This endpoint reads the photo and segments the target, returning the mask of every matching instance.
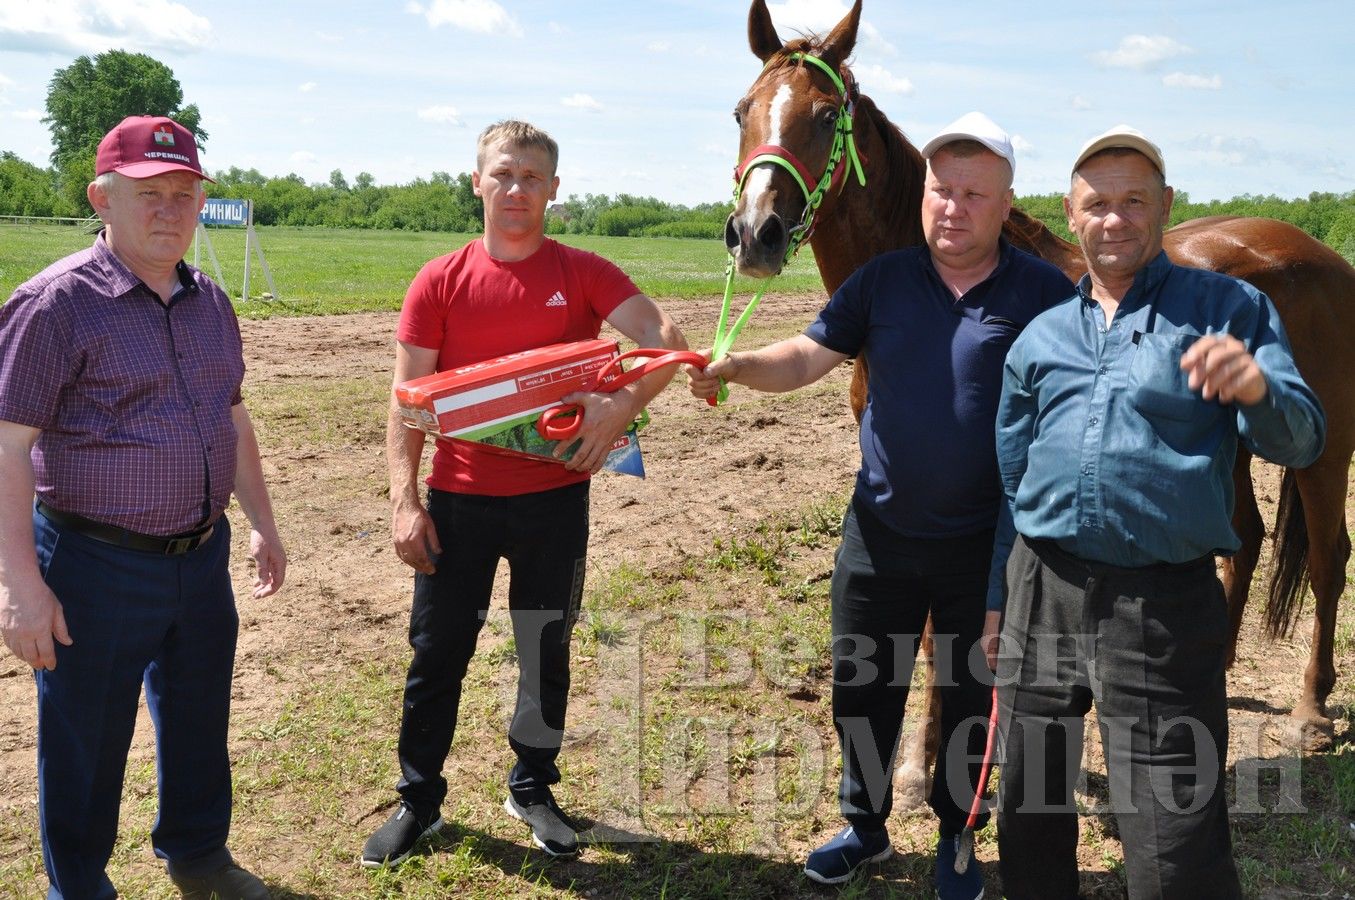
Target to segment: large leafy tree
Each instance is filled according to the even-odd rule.
[[[208,135],[200,129],[200,114],[196,104],[183,105],[183,90],[169,67],[147,55],[117,50],[111,50],[92,57],[82,55],[65,68],[56,70],[50,83],[46,103],[47,117],[42,120],[51,128],[54,147],[51,158],[61,177],[63,195],[73,207],[84,207],[84,187],[92,177],[94,156],[99,142],[112,127],[128,115],[161,115],[171,117],[196,134],[199,147],[203,147]]]

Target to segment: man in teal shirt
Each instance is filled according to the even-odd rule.
[[[1017,536],[1008,565],[998,677],[1006,752],[1000,790],[999,841],[1005,896],[1049,900],[1077,897],[1077,814],[1071,798],[1081,754],[1083,715],[1096,703],[1131,898],[1240,897],[1222,788],[1228,736],[1224,672],[1227,610],[1213,560],[1240,547],[1230,524],[1233,501],[1232,470],[1239,439],[1257,455],[1287,466],[1309,466],[1321,452],[1326,424],[1318,402],[1295,368],[1283,327],[1269,298],[1245,283],[1220,274],[1173,265],[1161,248],[1172,200],[1160,149],[1135,129],[1122,125],[1090,141],[1078,156],[1064,208],[1090,269],[1073,298],[1036,319],[1016,341],[1006,361],[997,425],[999,465]]]

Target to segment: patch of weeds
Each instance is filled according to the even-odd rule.
[[[817,548],[836,542],[841,536],[841,529],[845,500],[837,495],[812,504],[802,513],[794,532],[794,540],[798,545],[809,548]]]
[[[1336,626],[1333,641],[1335,654],[1346,654],[1355,652],[1355,621],[1339,621]]]
[[[483,659],[488,666],[496,668],[509,664],[516,664],[518,656],[514,637],[510,636],[501,643],[477,654]]]
[[[1325,758],[1332,781],[1332,792],[1335,798],[1340,812],[1348,819],[1355,823],[1355,745],[1345,741],[1334,752]]]
[[[745,775],[752,771],[754,766],[759,759],[776,755],[779,744],[779,738],[775,735],[766,738],[758,739],[750,736],[743,739],[730,755],[729,761],[732,773],[736,775]]]
[[[616,647],[621,645],[626,635],[626,627],[621,621],[600,610],[593,609],[586,612],[576,627],[580,637],[579,651],[583,656],[595,656],[599,647]]]
[[[710,562],[715,568],[732,572],[752,570],[760,573],[765,584],[779,585],[785,566],[785,560],[792,557],[785,533],[764,523],[757,526],[753,535],[747,538],[714,539],[714,554]]]
[[[639,609],[647,607],[646,601],[651,592],[652,579],[650,574],[630,563],[623,563],[605,574],[588,593],[587,605],[597,609],[617,609],[622,608]]]

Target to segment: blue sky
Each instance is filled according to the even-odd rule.
[[[186,97],[204,112],[208,168],[236,166],[323,182],[337,168],[351,181],[362,170],[384,184],[473,168],[475,135],[501,117],[525,118],[549,130],[562,144],[560,195],[631,193],[689,205],[728,197],[738,141],[730,110],[760,70],[746,43],[747,4],[739,0],[398,0],[351,3],[305,0],[0,0],[0,147],[44,166],[51,150],[47,128],[40,121],[51,74],[78,56],[115,48],[148,53],[174,69]],[[866,0],[854,68],[863,89],[919,145],[960,113],[982,109],[1014,135],[1019,150],[1015,189],[1021,194],[1063,191],[1069,163],[1084,140],[1114,124],[1128,122],[1150,134],[1165,150],[1169,181],[1196,200],[1271,193],[1286,197],[1355,190],[1355,8],[1346,0],[1285,3],[1103,0],[1100,4]],[[783,38],[800,29],[826,31],[848,10],[844,0],[787,0],[768,4]]]

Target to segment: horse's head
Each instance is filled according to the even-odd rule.
[[[804,37],[783,44],[776,32],[764,0],[754,0],[749,15],[749,39],[752,52],[764,62],[764,69],[735,108],[734,115],[740,127],[740,163],[735,175],[738,189],[735,207],[725,226],[725,242],[742,274],[764,278],[780,272],[789,252],[806,237],[816,210],[830,205],[848,177],[863,178],[851,129],[851,117],[857,97],[855,82],[843,65],[855,44],[861,11],[860,0],[826,38]]]

